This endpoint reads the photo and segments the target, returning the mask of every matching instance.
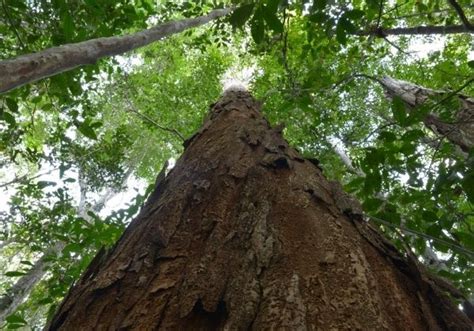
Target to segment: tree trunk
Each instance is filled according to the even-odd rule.
[[[213,107],[201,130],[185,143],[186,150],[169,174],[158,181],[155,191],[112,250],[98,255],[65,299],[48,326],[49,330],[107,330],[120,329],[149,330],[153,329],[174,330],[319,330],[342,329],[376,330],[383,329],[415,330],[468,329],[473,324],[456,307],[414,260],[405,258],[375,230],[362,220],[353,199],[344,194],[339,184],[327,181],[316,166],[302,158],[282,137],[281,128],[272,128],[258,111],[259,105],[246,91],[228,91]]]
[[[466,156],[470,149],[474,147],[474,99],[461,94],[454,93],[451,97],[459,99],[460,109],[453,109],[455,120],[452,124],[441,119],[436,113],[435,105],[433,110],[427,114],[423,120],[424,124],[437,135],[441,137],[445,137],[452,143],[459,147]],[[432,97],[448,97],[452,93],[449,91],[434,90],[419,86],[405,81],[394,79],[390,77],[384,77],[379,80],[390,97],[399,96],[412,111],[416,111],[416,107],[421,105],[428,101]]]
[[[82,65],[93,64],[103,57],[107,57],[122,54],[128,51],[142,47],[166,37],[203,24],[228,14],[233,8],[228,8],[224,9],[217,9],[204,16],[166,23],[158,26],[129,35],[100,38],[90,40],[73,44],[69,44],[44,50],[36,53],[19,56],[19,57],[9,60],[0,61],[0,93],[6,92],[17,87],[66,71],[70,70]]]

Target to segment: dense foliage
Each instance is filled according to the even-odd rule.
[[[179,157],[183,141],[197,129],[205,116],[209,104],[217,99],[222,90],[222,81],[231,76],[243,76],[255,96],[264,102],[263,111],[273,124],[285,123],[285,137],[307,157],[318,159],[327,177],[340,181],[361,200],[368,220],[381,229],[403,251],[410,250],[434,272],[448,279],[468,296],[474,291],[474,150],[462,150],[446,138],[447,134],[436,134],[423,121],[427,114],[436,113],[444,122],[457,125],[462,98],[474,94],[473,33],[437,35],[390,35],[390,29],[423,26],[465,26],[464,18],[474,23],[474,8],[469,1],[410,0],[382,1],[367,0],[339,1],[324,0],[306,1],[255,0],[238,3],[238,7],[230,16],[124,55],[104,60],[27,85],[0,96],[0,187],[2,191],[0,237],[0,313],[12,305],[12,298],[22,296],[27,299],[7,315],[4,326],[11,329],[28,326],[34,329],[42,326],[98,250],[112,245],[142,204],[164,162]],[[164,21],[196,16],[216,8],[231,6],[232,2],[123,0],[80,1],[0,0],[0,59],[6,59],[55,46],[99,37],[130,33]],[[388,97],[380,80],[384,75],[441,91],[415,107],[410,107],[397,96]],[[13,292],[32,274],[36,277],[31,287],[21,292]],[[110,203],[116,195],[123,198],[117,206]],[[474,121],[472,114],[464,122]],[[463,8],[460,13],[452,3]],[[474,124],[469,134],[474,138]]]

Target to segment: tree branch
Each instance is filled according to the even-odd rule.
[[[444,35],[449,34],[470,33],[474,33],[474,31],[469,29],[463,25],[450,25],[446,26],[420,26],[416,27],[396,28],[385,29],[383,28],[373,28],[369,30],[365,31],[359,31],[354,33],[354,35],[365,36],[375,36],[380,38],[384,38],[390,35]]]
[[[217,9],[212,11],[206,15],[193,18],[170,22],[129,35],[98,38],[82,42],[64,45],[47,49],[36,53],[24,55],[8,60],[0,61],[0,93],[6,92],[26,84],[70,70],[83,65],[92,64],[96,63],[101,58],[122,54],[128,51],[142,47],[169,36],[207,23],[213,20],[229,14],[234,8],[226,8],[224,9]]]
[[[462,8],[461,7],[456,1],[457,0],[448,0],[448,1],[453,8],[454,8],[458,15],[461,21],[466,28],[467,29],[472,32],[474,32],[474,25],[471,24],[465,15]]]

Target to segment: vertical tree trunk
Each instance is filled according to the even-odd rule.
[[[213,20],[226,15],[233,9],[227,8],[225,9],[217,9],[206,15],[198,17],[169,22],[158,26],[129,35],[92,39],[87,41],[55,47],[31,54],[23,55],[13,59],[0,61],[0,93],[5,92],[28,83],[66,71],[70,70],[79,66],[96,63],[100,58],[122,54],[128,51],[139,48],[169,36],[197,26],[203,25]]]
[[[455,94],[451,97],[459,100],[460,109],[452,109],[455,120],[452,124],[441,119],[436,113],[436,109],[434,109],[427,114],[423,120],[424,124],[438,136],[446,137],[449,141],[459,147],[462,152],[467,154],[470,149],[474,147],[474,99],[461,94]],[[398,96],[412,109],[423,104],[428,101],[431,97],[448,97],[451,92],[435,90],[423,87],[401,80],[394,79],[390,77],[384,77],[379,80],[390,97]]]
[[[352,199],[343,193],[339,184],[327,181],[317,167],[303,158],[282,139],[281,129],[272,129],[258,111],[259,106],[246,91],[229,91],[215,104],[201,130],[186,143],[186,150],[172,171],[159,182],[153,195],[110,252],[99,254],[67,296],[49,325],[49,330],[110,330],[114,329],[213,330],[318,330],[345,329],[373,330],[386,329],[414,330],[469,329],[471,323],[434,284],[414,260],[405,259],[380,235],[362,220]]]
[[[6,292],[0,296],[0,323],[3,323],[6,317],[13,313],[23,302],[30,293],[34,287],[41,279],[47,271],[46,268],[49,265],[45,258],[46,258],[47,254],[45,254],[36,261],[28,272],[23,276],[10,288]]]

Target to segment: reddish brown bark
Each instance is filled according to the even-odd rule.
[[[71,290],[51,322],[49,329],[74,330],[151,329],[174,330],[320,330],[341,329],[377,330],[382,329],[415,330],[468,329],[472,324],[448,299],[413,260],[407,260],[361,219],[353,199],[343,193],[339,185],[327,181],[316,166],[300,157],[282,138],[281,129],[272,129],[258,111],[258,105],[247,92],[227,92],[213,107],[203,127],[187,144],[186,150],[172,171],[158,185],[156,191],[110,253],[99,254],[77,284]]]

